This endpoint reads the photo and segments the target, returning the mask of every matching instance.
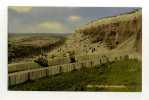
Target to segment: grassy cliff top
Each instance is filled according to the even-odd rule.
[[[134,18],[138,18],[142,16],[142,9],[136,9],[133,11],[129,12],[120,14],[116,16],[111,16],[105,17],[95,20],[91,21],[85,25],[81,27],[78,27],[76,30],[76,32],[80,32],[79,31],[87,29],[92,27],[96,27],[105,24],[103,25],[116,22],[127,21],[131,20],[129,19],[133,20]]]

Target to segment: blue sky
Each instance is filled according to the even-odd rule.
[[[85,24],[92,20],[94,20],[103,17],[117,15],[120,13],[129,12],[127,11],[131,11],[135,8],[127,7],[120,7],[122,8],[115,7],[117,8],[111,7],[69,7],[32,7],[28,6],[24,7],[18,6],[17,7],[13,6],[8,8],[8,32],[11,33],[70,33],[74,32],[75,28],[76,28]]]

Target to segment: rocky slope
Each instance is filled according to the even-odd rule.
[[[108,17],[92,21],[85,25],[76,29],[74,33],[67,37],[66,43],[60,47],[54,50],[50,53],[49,54],[50,58],[52,56],[67,56],[67,54],[71,54],[80,55],[96,53],[113,52],[121,51],[123,54],[123,52],[136,53],[140,55],[141,55],[142,41],[142,13],[141,9],[137,9],[133,11],[115,16]]]

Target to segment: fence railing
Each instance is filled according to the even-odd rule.
[[[65,72],[70,72],[76,69],[79,69],[83,67],[94,67],[96,65],[105,63],[110,62],[117,60],[126,59],[135,59],[131,57],[130,58],[125,56],[122,56],[108,57],[105,56],[95,57],[95,59],[83,61],[82,62],[78,62],[66,64],[51,66],[42,68],[27,70],[28,71],[23,71],[11,73],[8,75],[9,79],[8,77],[9,86],[20,84],[30,80],[34,80],[45,77],[49,76],[54,75]]]

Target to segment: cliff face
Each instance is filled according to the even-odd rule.
[[[92,43],[94,43],[101,42],[105,44],[108,48],[113,49],[117,47],[117,46],[125,41],[129,38],[134,35],[138,35],[136,37],[136,45],[142,44],[140,43],[139,42],[141,37],[142,27],[142,19],[141,10],[137,10],[130,13],[127,13],[122,15],[110,17],[108,18],[104,18],[100,20],[93,21],[89,23],[83,27],[76,30],[76,34],[81,34],[82,38],[90,39],[88,40]],[[139,47],[138,45],[137,47]]]
[[[114,16],[100,19],[93,21],[90,22],[82,27],[77,28],[74,33],[67,37],[66,43],[62,46],[51,53],[52,54],[60,56],[66,56],[69,51],[70,54],[70,52],[74,54],[79,55],[95,53],[100,53],[114,51],[120,51],[124,52],[125,51],[130,52],[135,52],[141,54],[142,40],[142,12],[140,8],[139,10],[135,10],[132,12],[127,13],[118,15],[119,16]]]

